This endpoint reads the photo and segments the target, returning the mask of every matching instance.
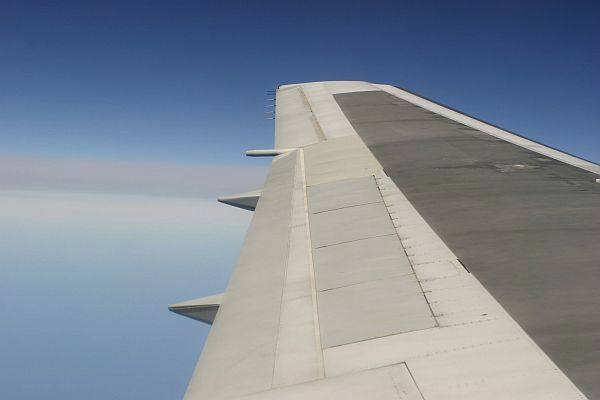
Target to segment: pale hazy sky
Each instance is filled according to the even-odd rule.
[[[250,213],[218,206],[215,201],[206,199],[131,195],[38,191],[0,191],[0,313],[2,320],[0,339],[0,386],[6,399],[50,398],[55,399],[84,398],[88,399],[177,398],[182,395],[208,329],[199,323],[167,312],[168,304],[222,291],[235,261]]]

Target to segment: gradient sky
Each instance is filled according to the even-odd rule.
[[[46,398],[51,399],[174,399],[182,396],[208,330],[205,326],[167,312],[167,304],[222,291],[237,257],[251,214],[214,203],[215,196],[260,187],[268,161],[242,158],[244,149],[271,147],[274,125],[263,117],[266,91],[282,83],[322,80],[365,80],[401,86],[523,135],[596,162],[600,161],[600,27],[600,6],[591,2],[425,2],[337,2],[67,1],[55,2],[2,1],[0,16],[0,318],[0,397],[14,399]]]

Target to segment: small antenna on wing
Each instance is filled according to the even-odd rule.
[[[276,89],[274,90],[267,90],[265,91],[267,96],[266,101],[265,107],[266,111],[263,113],[267,116],[265,118],[270,120],[274,120],[276,116],[276,95],[277,91]]]

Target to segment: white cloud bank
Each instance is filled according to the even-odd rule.
[[[203,199],[129,195],[76,193],[70,192],[17,191],[0,191],[0,222],[65,224],[74,223],[86,225],[108,224],[117,226],[127,224],[160,226],[161,225],[178,225],[182,226],[199,225],[215,225],[235,227],[246,226],[253,213],[224,205],[212,200]]]
[[[119,162],[103,160],[8,156],[0,156],[0,189],[5,190],[35,190],[130,194],[178,197],[214,197],[260,188],[265,180],[267,167],[254,164],[249,159],[246,165],[217,165]]]
[[[150,163],[131,163],[96,160],[0,156],[0,221],[17,223],[22,222],[96,224],[150,224],[155,226],[163,224],[196,225],[223,225],[239,228],[247,225],[252,213],[218,203],[215,197],[262,187],[266,171],[265,167],[250,164],[245,166],[190,165]]]

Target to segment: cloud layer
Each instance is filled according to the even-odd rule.
[[[252,213],[227,206],[216,202],[216,197],[262,187],[267,167],[251,164],[243,166],[191,165],[148,163],[140,163],[77,159],[59,159],[30,157],[0,156],[0,221],[17,223],[32,222],[59,224],[69,223],[84,224],[133,224],[148,225],[177,224],[182,226],[215,224],[241,228],[247,225]]]
[[[182,226],[214,225],[236,227],[246,226],[253,213],[224,205],[212,200],[197,198],[175,198],[152,196],[78,193],[68,192],[26,191],[0,191],[0,222],[24,224],[30,223],[62,225],[69,224],[95,226],[99,224],[117,226],[128,225],[149,226],[173,225]]]
[[[267,168],[263,165],[253,165],[250,159],[247,165],[216,165],[118,162],[102,160],[48,158],[35,157],[0,156],[0,189],[5,190],[30,190],[128,194],[176,197],[200,197],[213,198],[223,195],[260,188],[264,181]]]

